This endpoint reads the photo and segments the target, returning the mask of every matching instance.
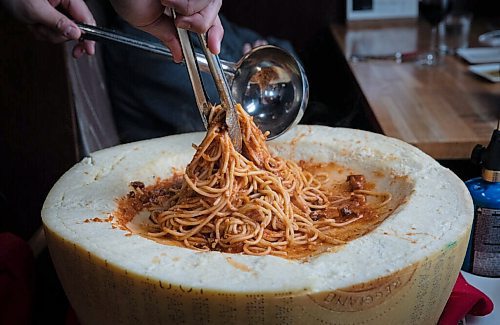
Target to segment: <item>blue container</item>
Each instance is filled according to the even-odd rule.
[[[476,177],[465,182],[470,192],[474,203],[475,213],[473,226],[468,248],[462,269],[468,272],[482,276],[495,277],[500,277],[500,182],[491,182],[487,181],[481,177]]]
[[[474,149],[471,156],[471,160],[482,167],[482,176],[468,180],[465,183],[471,194],[474,203],[475,213],[471,235],[465,259],[462,268],[464,270],[471,273],[482,276],[495,277],[500,277],[500,131],[498,127],[494,131],[490,142],[487,147],[478,144]]]

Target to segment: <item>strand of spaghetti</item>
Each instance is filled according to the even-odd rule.
[[[223,135],[221,138],[221,144],[224,148],[223,153],[224,153],[222,159],[222,166],[219,171],[223,174],[226,173],[231,156],[235,154],[231,151],[235,151],[231,144],[228,143],[229,139],[228,135]]]
[[[270,160],[264,160],[263,165],[265,169],[274,173],[276,173],[282,170],[283,170],[284,166],[283,167],[283,162],[277,160],[273,160],[269,159]],[[277,166],[272,166],[271,163],[272,163]]]
[[[221,156],[223,151],[223,147],[221,146],[217,146],[217,151],[214,153],[212,153],[209,155],[205,153],[202,153],[202,158],[206,161],[213,162],[218,160]]]
[[[205,225],[216,216],[216,212],[221,209],[223,208],[223,204],[219,205],[215,212],[213,212],[209,215],[207,216],[205,220],[197,226],[189,231],[178,239],[183,240],[194,235],[195,234]]]
[[[327,235],[319,231],[317,231],[318,236],[322,241],[335,245],[345,244],[346,242],[342,240],[337,239]]]
[[[193,249],[194,250],[201,251],[205,252],[210,250],[209,249],[208,247],[201,247],[201,248],[191,244],[190,241],[191,240],[185,239],[183,241],[185,247]]]
[[[205,169],[202,174],[196,175],[190,175],[190,177],[196,178],[196,184],[199,188],[204,187],[210,188],[211,187],[218,186],[218,182],[220,179],[220,173],[218,172],[213,174],[208,170],[212,171],[214,167],[210,165],[206,167],[206,171]],[[207,175],[210,173],[212,175]]]
[[[203,154],[208,148],[213,141],[217,136],[218,134],[217,135],[218,128],[214,127],[209,129],[205,138],[197,149],[192,161],[188,164],[187,171],[188,171],[195,166],[196,166],[197,162],[201,159]]]
[[[192,189],[198,193],[203,196],[210,197],[214,197],[214,198],[218,196],[218,193],[210,193],[202,190],[195,185],[186,173],[184,176],[184,179],[190,187]]]
[[[287,246],[287,241],[271,241],[264,239],[263,239],[258,243],[260,243],[266,246],[276,247]]]
[[[301,170],[298,166],[298,165],[291,161],[287,161],[286,164],[290,172],[297,180],[301,182],[301,184],[308,183],[308,180],[305,173],[301,172]]]
[[[188,218],[190,219],[184,218],[174,217],[176,218],[173,218],[172,222],[174,222],[177,224],[185,226],[193,226],[201,224],[199,219]]]
[[[262,241],[263,236],[265,228],[265,226],[264,225],[260,225],[260,229],[259,227],[258,232],[254,237],[255,237],[254,240],[245,240],[245,244],[251,245],[255,245],[260,242]]]
[[[230,243],[228,244],[233,244],[246,241],[247,240],[253,238],[258,235],[258,234],[260,231],[260,227],[256,227],[258,228],[254,228],[253,232],[249,233],[246,231],[245,231],[238,235],[231,236],[228,241]],[[246,227],[246,226],[247,225],[243,226]]]
[[[344,203],[349,201],[350,199],[350,197],[344,197],[340,198],[336,200],[330,201],[331,204],[335,206],[337,206],[341,203]]]
[[[249,244],[246,244],[242,246],[245,253],[252,255],[260,256],[267,255],[271,252],[271,248],[269,245],[266,249],[262,249],[258,247],[247,245]]]
[[[332,227],[343,227],[356,221],[364,217],[361,215],[357,217],[352,219],[345,222],[340,223],[336,222],[328,222],[326,221],[325,223]],[[319,221],[318,224],[321,224]]]
[[[301,222],[310,226],[312,226],[314,224],[312,220],[310,218],[296,214],[294,214],[294,217],[297,223]]]
[[[216,208],[216,206],[212,206],[212,207],[198,211],[188,210],[183,213],[183,209],[175,210],[168,210],[163,212],[159,215],[157,216],[158,220],[166,220],[171,218],[185,216],[183,215],[190,217],[195,217],[200,216],[206,214],[211,214]]]
[[[259,205],[253,203],[249,203],[241,207],[238,212],[239,214],[253,216],[255,211],[260,218],[261,225],[262,224],[264,224],[266,228],[268,226],[272,219],[272,213],[267,209]],[[257,216],[253,218],[257,219]]]
[[[257,204],[261,204],[264,208],[268,209],[278,218],[273,218],[273,227],[274,229],[278,229],[281,227],[278,227],[276,223],[278,220],[282,222],[284,225],[284,223],[287,218],[284,214],[283,211],[281,211],[271,204],[260,198],[256,200]]]
[[[328,202],[328,199],[324,193],[317,188],[309,186],[307,186],[302,189],[302,193],[306,198],[310,197],[314,199],[318,199],[321,202]]]
[[[159,232],[155,232],[149,231],[148,230],[147,235],[152,237],[157,238],[165,237],[165,236],[169,234],[166,232],[161,231]]]
[[[229,172],[227,176],[227,180],[229,184],[228,191],[229,195],[228,195],[230,198],[234,197],[237,192],[236,190],[235,192],[235,184],[236,178],[235,180],[234,174],[235,164],[236,164],[234,160],[233,159],[230,163],[229,168]],[[232,202],[231,198],[230,200],[229,198],[228,202]],[[235,208],[231,210],[236,210],[236,208]],[[231,194],[232,192],[232,196]]]
[[[309,228],[311,232],[313,232],[314,235],[312,237],[308,238],[308,242],[312,242],[311,243],[316,241],[319,237],[319,231],[313,227],[311,227]]]
[[[241,171],[237,169],[239,168],[235,168],[234,176],[245,177],[250,177],[260,175],[265,175],[266,173],[265,171],[261,170],[249,170]]]
[[[218,188],[214,186],[205,186],[207,185],[201,186],[197,186],[197,188],[201,191],[212,194],[216,194],[226,192],[229,190],[230,184],[229,180],[228,180],[225,182],[223,187]]]

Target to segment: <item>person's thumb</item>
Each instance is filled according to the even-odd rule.
[[[58,31],[63,36],[70,39],[78,40],[81,35],[81,31],[73,21],[50,5],[47,1],[37,1],[38,5],[33,11],[30,16],[34,23],[41,24]]]

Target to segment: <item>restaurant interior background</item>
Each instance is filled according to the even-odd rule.
[[[28,241],[41,224],[40,211],[46,195],[58,178],[85,154],[81,135],[91,129],[85,123],[95,123],[97,118],[106,128],[100,129],[86,149],[105,147],[118,143],[109,109],[110,104],[105,91],[105,76],[99,65],[99,54],[95,61],[81,60],[77,62],[71,58],[71,48],[70,44],[54,45],[35,40],[26,27],[0,11],[0,42],[2,48],[0,56],[0,124],[1,179],[0,186],[0,232],[11,232]],[[322,102],[335,109],[330,111],[319,108],[301,122],[351,127],[376,131],[362,109],[365,100],[353,76],[345,57],[332,35],[330,28],[331,23],[345,24],[346,4],[344,0],[287,1],[269,0],[253,0],[249,1],[223,1],[222,12],[232,21],[255,30],[262,34],[289,39],[297,50],[305,66],[311,89],[311,102]],[[35,301],[34,314],[39,321],[50,320],[52,324],[63,323],[66,301],[51,264],[46,248],[36,260]],[[500,1],[477,0],[466,3],[476,19],[483,19],[500,29]],[[441,160],[443,164],[454,171],[464,180],[480,174],[479,168],[466,160]],[[84,123],[77,118],[74,108],[83,106],[97,107],[93,115],[84,117]],[[83,83],[75,81],[75,74],[81,74]],[[89,97],[82,96],[86,92],[90,93]],[[85,102],[90,97],[91,103]],[[362,113],[349,114],[353,111]]]

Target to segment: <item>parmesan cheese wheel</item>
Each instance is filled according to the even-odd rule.
[[[96,152],[84,159],[64,174],[51,190],[43,206],[42,217],[50,251],[58,276],[81,324],[436,324],[452,289],[463,261],[473,219],[473,204],[466,187],[456,175],[416,148],[399,140],[360,130],[300,125],[284,135],[268,143],[273,153],[287,159],[337,163],[348,170],[362,173],[381,190],[391,192],[394,211],[374,230],[332,251],[325,252],[305,260],[295,260],[272,256],[253,256],[215,252],[199,252],[182,247],[165,245],[115,226],[111,219],[117,207],[116,200],[129,192],[129,182],[139,180],[148,185],[172,175],[175,170],[183,170],[194,154],[191,145],[200,143],[205,133],[184,134],[122,145]]]

